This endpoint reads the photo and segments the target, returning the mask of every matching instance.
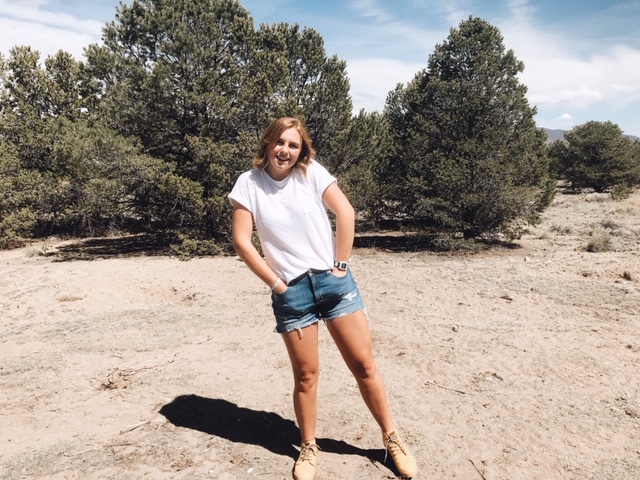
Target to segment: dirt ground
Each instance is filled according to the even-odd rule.
[[[376,355],[399,431],[418,457],[419,479],[506,480],[559,479],[640,480],[640,193],[616,203],[608,195],[559,193],[540,224],[531,230],[512,248],[501,248],[482,253],[449,255],[425,251],[391,252],[370,240],[354,251],[352,268],[368,308]],[[289,479],[299,440],[291,400],[292,379],[284,345],[273,329],[268,289],[235,257],[182,260],[160,255],[130,239],[98,239],[82,242],[51,241],[0,253],[0,479]],[[317,480],[397,478],[394,470],[384,459],[379,432],[324,325],[321,329],[321,372],[318,442],[322,450]]]

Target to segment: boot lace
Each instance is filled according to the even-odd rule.
[[[389,435],[385,435],[384,445],[385,447],[385,457],[384,461],[386,462],[388,452],[389,454],[390,452],[395,461],[395,457],[401,453],[405,455],[407,454],[405,447],[395,433]]]
[[[317,444],[311,443],[304,443],[301,447],[299,458],[297,463],[301,463],[306,461],[315,466],[314,462],[317,458],[318,448]]]

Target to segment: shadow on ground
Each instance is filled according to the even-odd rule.
[[[382,234],[369,234],[356,236],[354,240],[354,248],[373,248],[387,251],[398,252],[425,251],[434,251],[433,238],[429,236],[408,234],[403,235],[399,235],[380,233]]]
[[[276,454],[296,459],[299,451],[293,446],[300,444],[299,430],[293,421],[286,419],[275,413],[248,409],[222,399],[214,399],[193,395],[182,395],[162,407],[159,413],[166,417],[168,421],[177,426],[196,430],[234,442],[260,446]],[[324,452],[345,455],[359,455],[379,464],[384,464],[384,449],[363,449],[338,440],[319,438],[317,442],[320,450]]]
[[[63,261],[94,260],[102,258],[123,258],[141,256],[166,256],[170,255],[170,250],[168,242],[166,240],[154,235],[132,235],[130,236],[107,238],[98,238],[86,239],[60,246],[53,251],[46,254],[47,257],[52,257],[54,261],[65,262]]]
[[[74,242],[59,246],[54,250],[48,252],[44,255],[56,262],[77,261],[87,261],[112,258],[123,258],[143,256],[167,256],[176,255],[171,250],[169,240],[160,236],[144,234],[110,238],[101,238],[81,239]],[[510,249],[520,248],[516,243],[483,240],[467,243],[455,238],[434,235],[412,234],[403,234],[383,232],[355,236],[353,248],[363,248],[376,249],[399,253],[403,252],[474,253],[495,247]]]
[[[376,249],[398,253],[407,252],[428,252],[450,254],[459,253],[463,254],[476,253],[494,248],[517,249],[521,246],[513,242],[480,238],[472,240],[467,240],[447,235],[435,234],[383,232],[384,233],[370,233],[357,235],[354,240],[354,248],[365,248]]]

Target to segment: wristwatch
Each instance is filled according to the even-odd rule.
[[[346,271],[348,267],[348,263],[346,262],[344,262],[334,261],[334,267],[342,271]]]

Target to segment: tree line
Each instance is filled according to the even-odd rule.
[[[357,229],[413,228],[450,238],[517,237],[526,223],[536,222],[553,197],[557,178],[566,178],[578,188],[610,189],[623,195],[640,182],[640,155],[637,142],[627,142],[616,124],[591,122],[568,133],[566,143],[546,144],[546,135],[534,125],[535,108],[526,101],[526,88],[516,77],[525,68],[512,51],[505,49],[499,30],[478,17],[465,20],[430,54],[427,65],[412,81],[389,92],[383,112],[353,114],[345,61],[326,54],[322,37],[315,30],[285,23],[255,26],[250,13],[235,0],[136,0],[117,8],[115,19],[103,27],[103,43],[87,46],[83,62],[62,51],[43,60],[29,46],[15,46],[7,59],[0,55],[0,248],[18,247],[31,239],[57,235],[85,237],[115,233],[143,233],[156,235],[176,252],[189,255],[222,253],[230,249],[230,206],[226,196],[240,173],[248,169],[261,131],[277,116],[298,116],[305,120],[321,162],[334,173],[359,212]],[[599,157],[591,154],[590,141],[600,147]]]

